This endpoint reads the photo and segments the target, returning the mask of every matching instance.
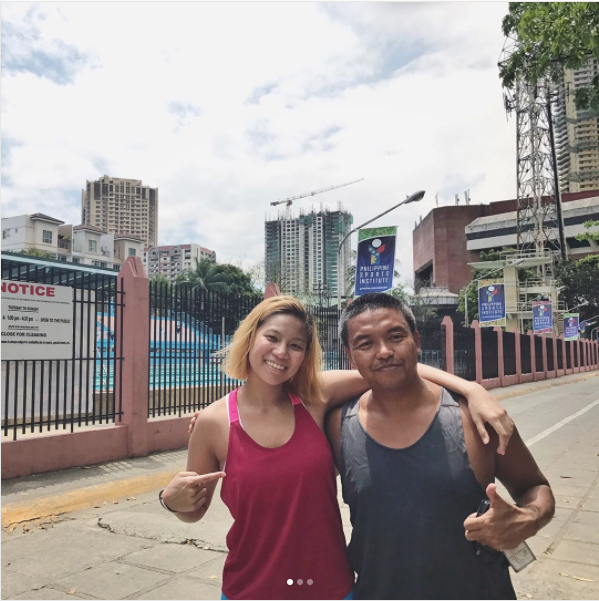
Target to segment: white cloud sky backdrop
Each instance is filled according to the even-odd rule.
[[[412,231],[415,221],[434,207],[437,192],[441,205],[453,203],[454,194],[469,190],[474,203],[515,197],[515,123],[505,119],[497,63],[502,47],[501,21],[508,3],[251,3],[81,2],[33,4],[2,2],[2,191],[3,217],[40,211],[74,224],[81,223],[80,198],[85,181],[104,176],[136,178],[159,189],[159,244],[196,242],[217,251],[218,262],[242,259],[246,267],[263,259],[265,215],[276,216],[271,201],[360,178],[366,181],[293,203],[293,213],[321,204],[334,208],[340,200],[358,225],[420,188],[427,191],[424,201],[398,209],[372,225],[399,225],[398,257],[404,278],[412,276]]]

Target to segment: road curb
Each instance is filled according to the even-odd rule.
[[[165,470],[148,475],[136,476],[74,490],[63,494],[40,497],[33,500],[8,504],[1,509],[1,525],[3,529],[14,525],[46,518],[88,508],[99,503],[114,501],[127,497],[147,492],[165,486],[181,470]]]
[[[599,371],[594,371],[592,372],[587,372],[576,377],[563,380],[563,376],[559,378],[554,378],[538,382],[530,383],[530,386],[517,390],[493,395],[496,399],[500,401],[528,394],[557,386],[560,386],[587,380],[588,379],[599,376]]]

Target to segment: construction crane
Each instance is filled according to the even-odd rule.
[[[285,203],[287,207],[291,206],[293,201],[325,192],[357,183],[364,180],[363,178],[346,183],[332,186],[306,193],[300,195],[277,201],[271,202],[270,205],[275,206]]]

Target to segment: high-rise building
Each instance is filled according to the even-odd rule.
[[[346,279],[351,260],[351,249],[349,236],[339,254],[339,245],[342,239],[351,230],[352,216],[339,205],[337,211],[321,207],[317,212],[313,210],[308,213],[301,211],[299,217],[293,217],[290,211],[281,212],[276,220],[266,220],[265,225],[265,264],[267,281],[277,282],[283,291],[296,295],[302,295],[313,293],[336,299],[339,282],[342,282],[341,295],[345,296],[346,291],[343,284]]]
[[[106,175],[95,181],[86,181],[86,187],[82,192],[82,223],[95,226],[110,234],[132,236],[142,239],[146,246],[156,246],[158,238],[158,189],[143,185],[141,180],[118,178],[114,178]]]
[[[196,258],[199,262],[205,259],[216,262],[216,252],[196,244],[184,244],[177,245],[154,247],[149,247],[144,250],[143,257],[144,266],[150,279],[157,276],[163,276],[174,282],[178,274],[187,269],[194,269]]]
[[[564,82],[559,87],[555,110],[555,140],[561,193],[572,193],[599,189],[599,111],[590,109],[577,109],[574,99],[574,94],[576,90],[591,83],[592,78],[599,76],[599,61],[595,58],[590,58],[585,65],[576,70],[565,69]]]

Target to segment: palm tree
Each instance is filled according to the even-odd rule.
[[[177,283],[186,286],[191,286],[193,290],[197,289],[209,292],[224,292],[228,291],[231,278],[230,274],[226,273],[222,266],[217,264],[210,260],[206,259],[199,260],[195,257],[195,268],[183,271],[177,278]]]

